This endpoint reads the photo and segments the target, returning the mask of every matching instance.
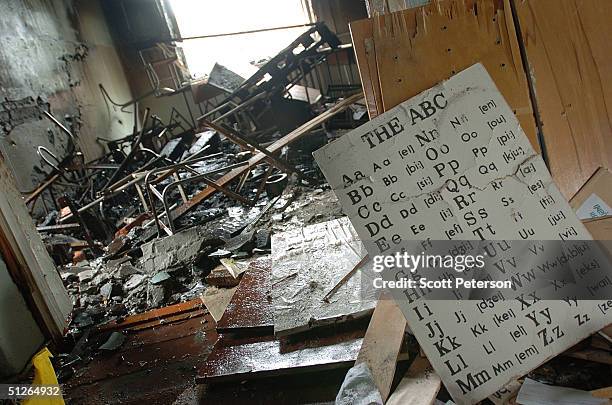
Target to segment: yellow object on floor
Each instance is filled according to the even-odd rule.
[[[33,357],[32,361],[35,371],[34,379],[32,385],[59,385],[56,375],[51,362],[49,358],[53,357],[49,350],[46,347],[41,350]],[[35,397],[29,397],[23,401],[23,405],[63,405],[65,404],[62,396],[37,396]]]

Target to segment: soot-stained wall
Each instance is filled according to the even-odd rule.
[[[131,91],[108,29],[99,1],[93,0],[3,0],[0,4],[0,36],[2,44],[0,48],[0,151],[11,168],[22,191],[32,190],[52,169],[42,162],[36,151],[39,145],[45,146],[61,159],[67,151],[68,137],[62,133],[48,120],[42,116],[41,109],[47,109],[77,136],[79,146],[88,161],[100,156],[103,151],[102,145],[96,138],[118,139],[132,132],[133,114],[125,112],[105,101],[99,89],[99,83],[103,84],[113,98],[124,101],[132,98]]]

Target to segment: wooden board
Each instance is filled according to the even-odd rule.
[[[413,362],[396,389],[391,395],[385,405],[430,405],[435,402],[436,396],[441,387],[441,379],[433,370],[427,358],[423,357],[417,357]]]
[[[380,299],[373,314],[355,364],[365,362],[370,370],[384,402],[388,398],[395,373],[396,365],[400,351],[406,327],[406,320],[396,303],[389,295]]]
[[[612,256],[612,216],[607,216],[605,217],[588,220],[583,221],[583,223],[589,232],[595,240],[599,240],[606,248]],[[603,329],[601,331],[612,338],[612,324]]]
[[[469,1],[449,0],[374,18],[374,39],[382,99],[385,111],[478,62],[482,63],[511,107],[535,149],[539,151],[535,124],[529,91],[510,8],[506,1],[498,7],[491,0],[473,0]]]
[[[374,46],[372,37],[373,33],[371,21],[368,19],[355,21],[350,23],[350,28],[353,45],[365,98],[370,119],[374,118],[383,111],[382,106],[382,100],[376,66],[376,59]]]
[[[0,214],[0,253],[12,278],[18,286],[34,317],[47,338],[60,342],[63,336],[64,330],[68,323],[68,318],[72,310],[72,303],[65,289],[53,262],[46,249],[27,209],[23,199],[14,182],[13,176],[0,155]]]
[[[537,98],[537,106],[542,122],[543,137],[553,177],[564,195],[570,198],[599,166],[611,167],[612,162],[612,54],[609,49],[612,33],[610,18],[612,14],[612,2],[605,0],[576,1],[540,0],[514,1],[516,8],[523,40]]]
[[[271,282],[272,272],[270,259],[260,259],[252,262],[242,278],[223,315],[217,324],[217,330],[221,333],[231,332],[238,333],[272,333],[274,326],[273,308],[271,300]]]
[[[570,206],[576,211],[580,208],[585,201],[593,194],[595,194],[604,201],[607,205],[612,206],[612,173],[607,168],[599,167],[587,181],[580,188],[570,200]]]
[[[450,10],[459,6],[455,3],[443,9],[436,6],[409,10],[389,16],[352,22],[350,28],[369,114],[372,118],[455,73],[487,56],[485,63],[498,86],[513,108],[535,149],[539,150],[527,82],[522,67],[522,62],[508,2],[504,4],[503,12],[492,8],[492,3],[482,8],[489,11],[491,21],[484,21],[484,16],[476,16],[473,9],[463,8],[459,18]],[[362,360],[368,362],[379,387],[388,394],[395,369],[394,359],[377,357],[369,351],[368,344],[364,343]],[[397,342],[404,333],[405,321],[400,322],[401,327],[377,326],[382,330],[377,330],[374,324],[376,313],[391,311],[377,308],[371,323],[371,335],[386,333],[388,339]],[[400,312],[395,308],[398,319],[403,318]],[[387,367],[380,367],[384,362],[389,363]],[[462,30],[469,32],[467,39]],[[474,42],[481,46],[472,48]]]
[[[612,216],[607,216],[600,218],[592,219],[583,221],[583,223],[589,232],[595,240],[608,241],[612,241]]]

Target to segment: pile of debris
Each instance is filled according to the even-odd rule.
[[[369,403],[433,403],[437,401],[512,403],[550,403],[563,394],[588,402],[596,394],[567,388],[601,388],[612,361],[610,332],[605,313],[592,306],[570,318],[571,298],[547,307],[544,299],[505,298],[502,294],[470,301],[460,295],[435,301],[430,287],[411,287],[381,290],[373,280],[382,280],[373,259],[406,241],[416,242],[419,250],[436,239],[456,243],[451,249],[471,251],[475,234],[487,242],[533,237],[537,231],[551,239],[563,239],[566,235],[609,237],[610,216],[582,223],[572,212],[590,208],[588,189],[611,189],[612,174],[601,168],[569,205],[555,187],[545,165],[483,65],[478,63],[439,85],[394,107],[387,106],[394,86],[384,86],[384,104],[377,104],[375,88],[384,82],[375,79],[365,84],[374,100],[374,122],[328,145],[346,129],[318,128],[338,114],[353,109],[341,126],[354,127],[366,117],[361,95],[311,102],[308,88],[305,114],[279,114],[295,99],[287,96],[298,80],[339,44],[325,26],[315,25],[243,83],[211,77],[207,83],[229,93],[225,99],[198,119],[199,127],[172,134],[180,125],[164,125],[145,112],[141,129],[112,147],[104,158],[89,164],[78,163],[78,152],[63,160],[52,158],[50,178],[26,199],[32,204],[47,189],[57,206],[38,226],[73,299],[75,308],[67,339],[72,343],[58,360],[61,378],[83,366],[71,385],[71,395],[87,398],[91,383],[104,378],[104,372],[121,377],[144,368],[161,378],[165,367],[193,356],[184,375],[209,388],[210,400],[236,381],[243,392],[251,380],[316,372],[342,371],[342,380],[320,381],[321,388],[331,384],[338,404],[366,398]],[[151,342],[140,334],[160,330],[169,353],[139,350]],[[397,281],[424,277],[391,265],[384,277]],[[395,135],[434,116],[434,129],[402,137]],[[52,188],[60,180],[79,186],[55,200]],[[581,373],[569,373],[556,356],[577,358]],[[100,351],[113,352],[93,366],[86,361]],[[498,126],[505,129],[504,141],[488,136]],[[308,392],[309,402],[331,399]],[[463,126],[465,138],[456,136],[455,125]],[[469,212],[461,211],[472,204],[480,206]],[[131,145],[123,154],[121,142]],[[479,232],[490,231],[490,241]],[[609,277],[600,287],[610,287]],[[542,381],[566,387],[542,385]]]
[[[158,311],[195,302],[208,302],[207,309],[217,321],[223,315],[225,306],[248,269],[271,254],[271,234],[339,217],[342,213],[333,194],[313,160],[312,151],[367,119],[358,89],[349,89],[349,95],[299,100],[292,95],[301,79],[340,46],[336,37],[323,25],[318,23],[267,64],[252,79],[218,85],[213,74],[206,85],[226,94],[226,99],[198,118],[196,127],[174,108],[169,123],[164,123],[147,108],[139,120],[136,102],[134,132],[120,140],[104,141],[108,153],[95,161],[85,163],[72,133],[47,110],[44,114],[69,137],[72,147],[66,157],[60,159],[41,146],[38,153],[50,170],[41,185],[23,197],[38,223],[37,227],[73,302],[74,309],[66,338],[65,353],[57,358],[61,379],[73,374],[75,367],[101,351],[115,350],[122,345],[126,334],[118,331],[151,311]],[[281,121],[272,119],[284,107],[293,112]],[[285,63],[283,70],[273,69],[282,59]],[[258,79],[268,74],[272,76],[266,83]]]

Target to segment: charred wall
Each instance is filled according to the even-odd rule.
[[[88,161],[97,157],[104,151],[102,145],[96,138],[121,138],[132,131],[132,113],[122,111],[104,100],[98,86],[101,82],[116,99],[131,99],[131,92],[104,18],[99,1],[71,0],[5,0],[0,3],[0,35],[3,43],[0,49],[0,152],[14,173],[19,188],[24,191],[33,189],[51,169],[35,153],[39,145],[45,146],[61,159],[68,149],[68,139],[49,121],[41,116],[41,109],[48,110],[77,135],[79,146]]]

